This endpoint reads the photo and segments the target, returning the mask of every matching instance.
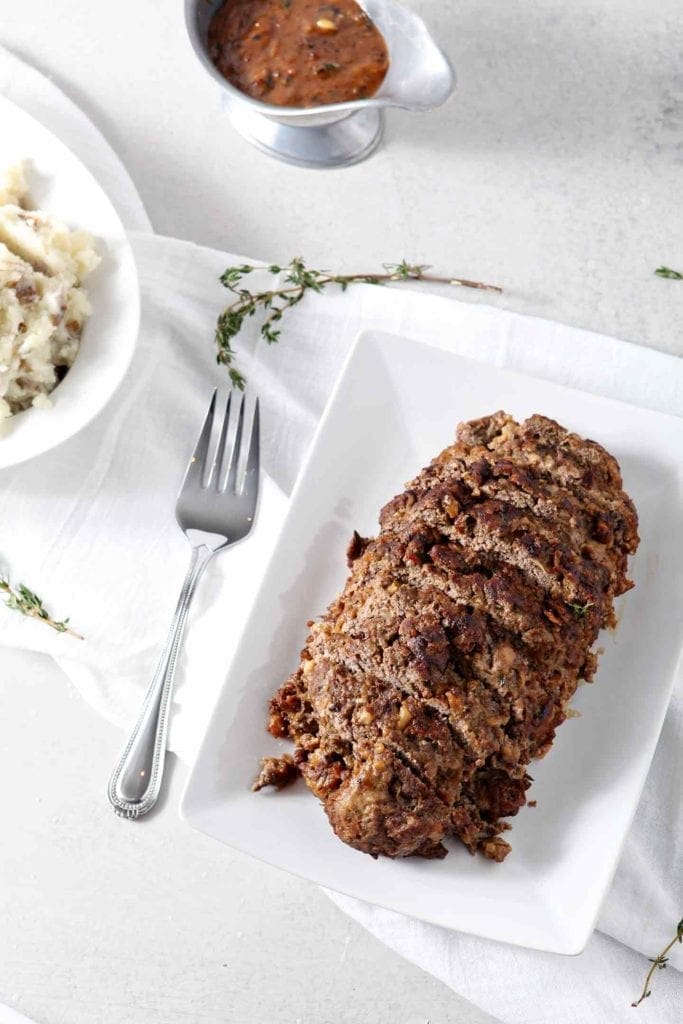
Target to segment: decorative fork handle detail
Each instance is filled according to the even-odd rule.
[[[168,713],[171,700],[176,661],[190,604],[198,581],[215,551],[205,544],[193,546],[191,562],[183,584],[171,626],[153,678],[146,695],[136,724],[109,781],[108,797],[117,814],[132,819],[145,815],[156,803],[160,790],[165,759],[168,725]]]

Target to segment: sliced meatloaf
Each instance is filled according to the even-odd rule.
[[[529,763],[547,752],[579,681],[592,679],[597,661],[592,649],[601,628],[615,625],[613,600],[632,586],[627,577],[627,558],[638,548],[637,512],[623,489],[618,463],[600,445],[570,433],[552,420],[536,415],[521,424],[502,412],[458,426],[456,440],[380,511],[380,534],[369,539],[354,535],[348,549],[350,572],[345,588],[319,620],[312,622],[299,667],[271,700],[269,732],[295,741],[294,758],[266,759],[254,787],[283,784],[299,773],[322,802],[334,831],[343,841],[372,855],[442,857],[445,837],[456,836],[470,849],[500,862],[511,849],[501,835],[526,799]]]

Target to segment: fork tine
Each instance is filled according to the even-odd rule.
[[[192,456],[188,464],[183,485],[190,483],[200,487],[204,473],[214,418],[217,394],[217,389],[214,389],[204,421]]]
[[[231,401],[232,393],[230,391],[224,413],[220,435],[206,486],[209,487],[213,486],[220,491],[221,481],[221,468],[223,461],[230,418]]]
[[[259,481],[260,424],[259,400],[256,398],[252,422],[250,442],[244,478],[241,493],[255,503],[257,498]]]
[[[228,493],[236,493],[236,484],[237,470],[240,457],[244,419],[244,415],[245,401],[243,395],[240,400],[239,413],[236,431],[231,452],[229,469],[225,488]]]

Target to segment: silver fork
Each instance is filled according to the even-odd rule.
[[[145,814],[154,806],[160,791],[165,757],[169,711],[176,660],[190,603],[201,575],[215,553],[246,537],[253,525],[259,488],[259,406],[256,400],[249,437],[244,429],[245,403],[242,395],[236,400],[229,396],[214,457],[210,460],[209,451],[218,395],[215,389],[192,457],[189,462],[176,504],[176,519],[192,547],[191,563],[184,581],[170,630],[153,678],[144,700],[137,722],[109,781],[108,797],[117,814],[133,819]],[[227,445],[231,406],[238,403],[237,424],[232,445]],[[238,471],[246,457],[246,465],[238,481]]]

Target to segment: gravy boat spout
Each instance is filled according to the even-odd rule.
[[[429,111],[444,103],[455,89],[455,74],[448,59],[435,42],[422,19],[395,0],[358,0],[386,40],[389,56],[389,69],[378,91],[370,98],[310,107],[277,106],[250,97],[238,90],[220,74],[209,57],[207,39],[210,20],[224,0],[185,0],[186,26],[194,52],[206,70],[220,84],[232,126],[253,144],[277,159],[304,166],[321,168],[342,166],[358,162],[371,154],[380,142],[383,129],[383,107],[395,107],[415,111]]]
[[[383,83],[375,96],[360,103],[384,106],[393,106],[416,111],[427,111],[437,108],[449,98],[455,88],[456,80],[454,71],[448,59],[435,42],[422,19],[395,0],[364,0],[362,5],[373,20],[386,40],[390,58],[390,65]]]

